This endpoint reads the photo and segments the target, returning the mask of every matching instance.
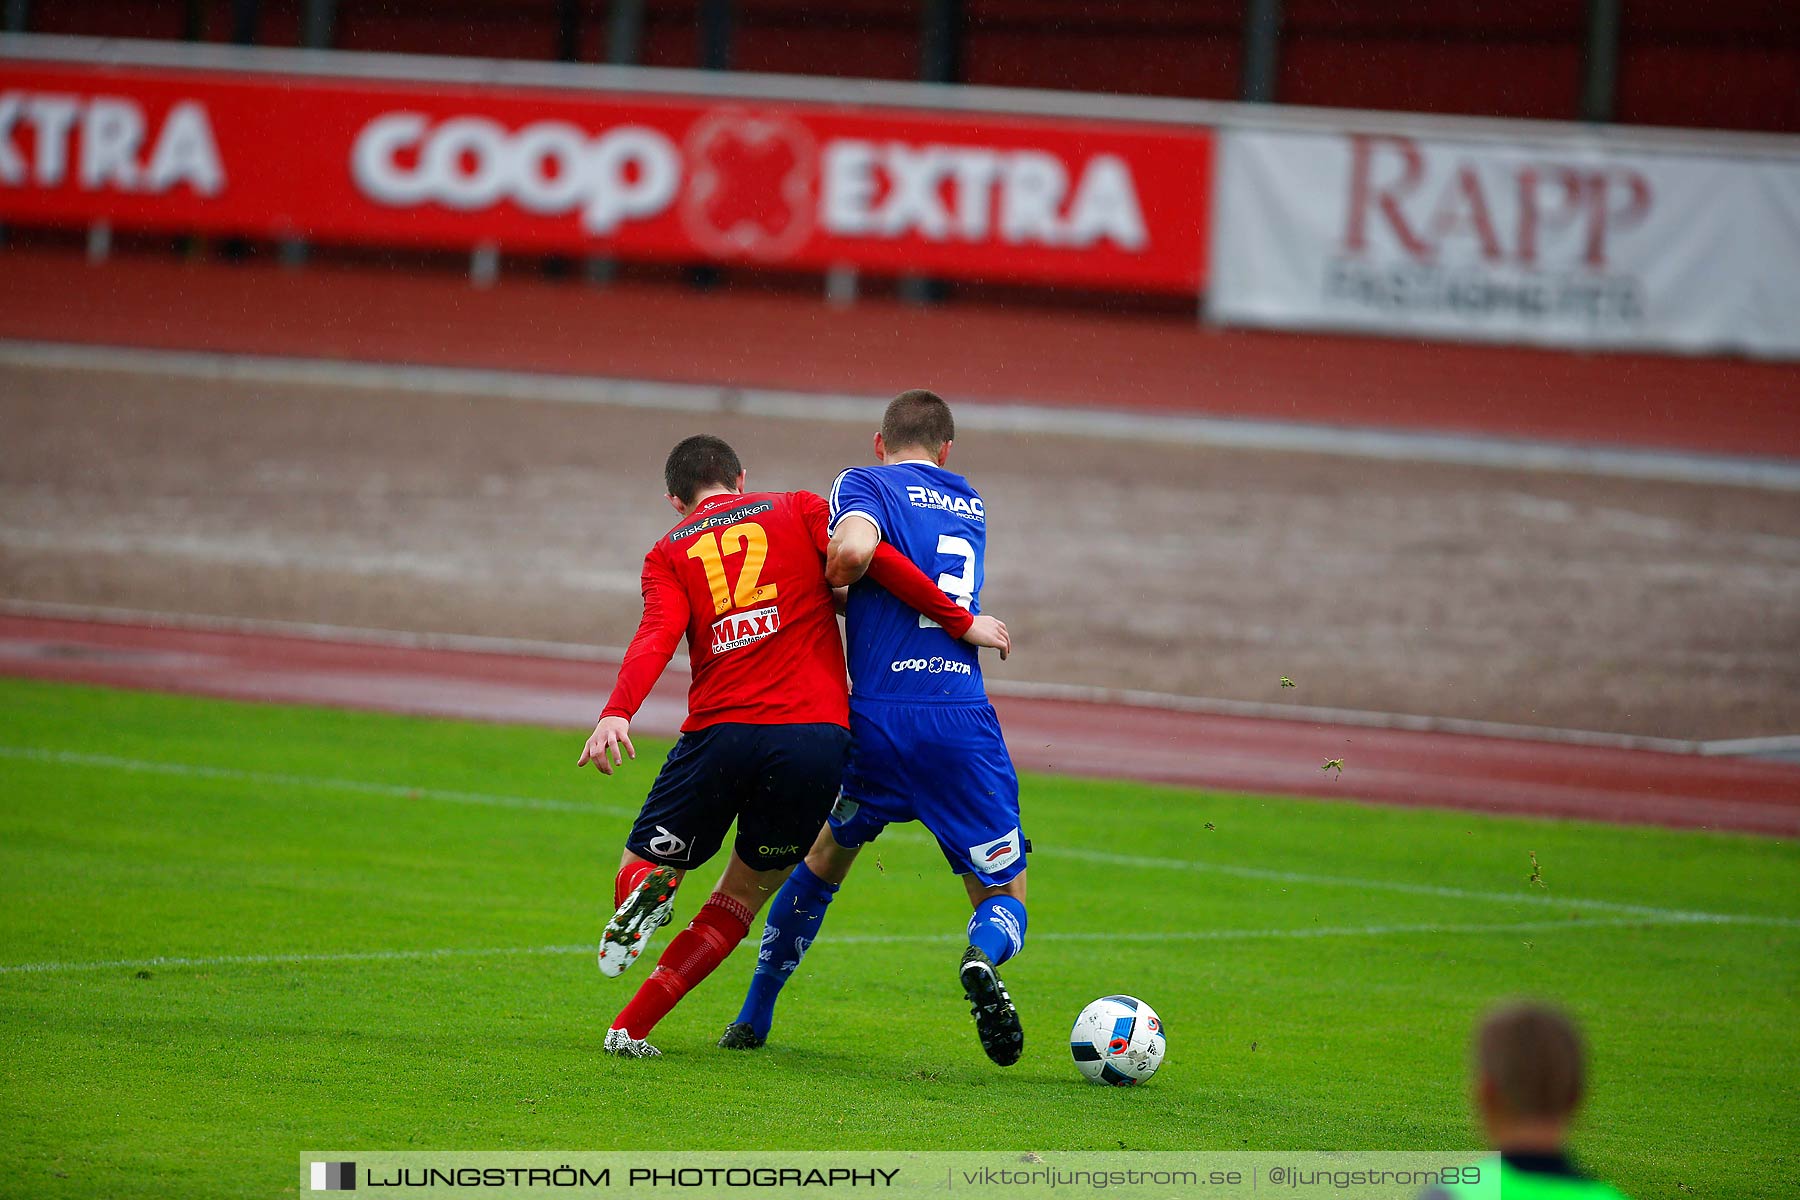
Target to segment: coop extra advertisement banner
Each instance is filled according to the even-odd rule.
[[[0,220],[77,224],[105,220],[120,228],[308,238],[325,241],[613,255],[648,260],[746,262],[806,269],[840,266],[1009,282],[1196,293],[1203,283],[1212,135],[1203,129],[775,102],[688,99],[580,90],[113,66],[98,67],[0,59]]]
[[[1636,346],[1800,356],[1800,152],[1787,159],[1611,151],[1593,138],[1525,144],[1348,131],[1333,133],[1233,130],[1223,134],[1210,311],[1221,322],[1518,341],[1571,346]]]

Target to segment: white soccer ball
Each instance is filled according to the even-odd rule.
[[[1130,996],[1110,995],[1090,1003],[1075,1020],[1071,1035],[1071,1053],[1077,1067],[1090,1081],[1117,1086],[1131,1086],[1145,1081],[1157,1071],[1164,1057],[1166,1042],[1161,1020],[1147,1004]]]

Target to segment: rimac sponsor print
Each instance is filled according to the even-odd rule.
[[[945,494],[929,486],[913,485],[906,488],[907,501],[912,507],[947,512],[976,522],[985,522],[985,509],[983,500],[979,496],[965,497]]]

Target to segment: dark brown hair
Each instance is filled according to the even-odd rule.
[[[1570,1018],[1556,1009],[1542,1004],[1523,1002],[1502,1006],[1486,1016],[1477,1032],[1475,1050],[1477,1071],[1496,1088],[1510,1113],[1520,1117],[1566,1119],[1577,1109],[1584,1091],[1584,1056],[1580,1036]]]
[[[734,450],[723,440],[715,436],[702,434],[688,437],[674,447],[665,462],[665,484],[668,493],[686,504],[692,504],[696,495],[707,486],[735,487],[743,468]]]
[[[880,430],[885,445],[890,449],[918,447],[933,451],[954,439],[954,422],[948,405],[942,398],[929,390],[914,389],[902,393],[893,399],[886,408]]]

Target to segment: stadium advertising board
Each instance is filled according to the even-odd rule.
[[[1736,158],[1688,152],[1625,153],[1592,138],[1513,143],[1350,131],[1321,133],[1236,129],[1223,133],[1210,312],[1220,322],[1519,341],[1568,346],[1733,349],[1772,355],[1800,355],[1800,158]]]
[[[847,266],[878,273],[921,272],[953,278],[1193,293],[1203,284],[1212,141],[1207,129],[905,109],[636,95],[619,92],[0,60],[0,219],[64,224],[108,221],[121,228],[305,238],[331,242],[613,255],[644,260],[743,262],[810,270]]]

